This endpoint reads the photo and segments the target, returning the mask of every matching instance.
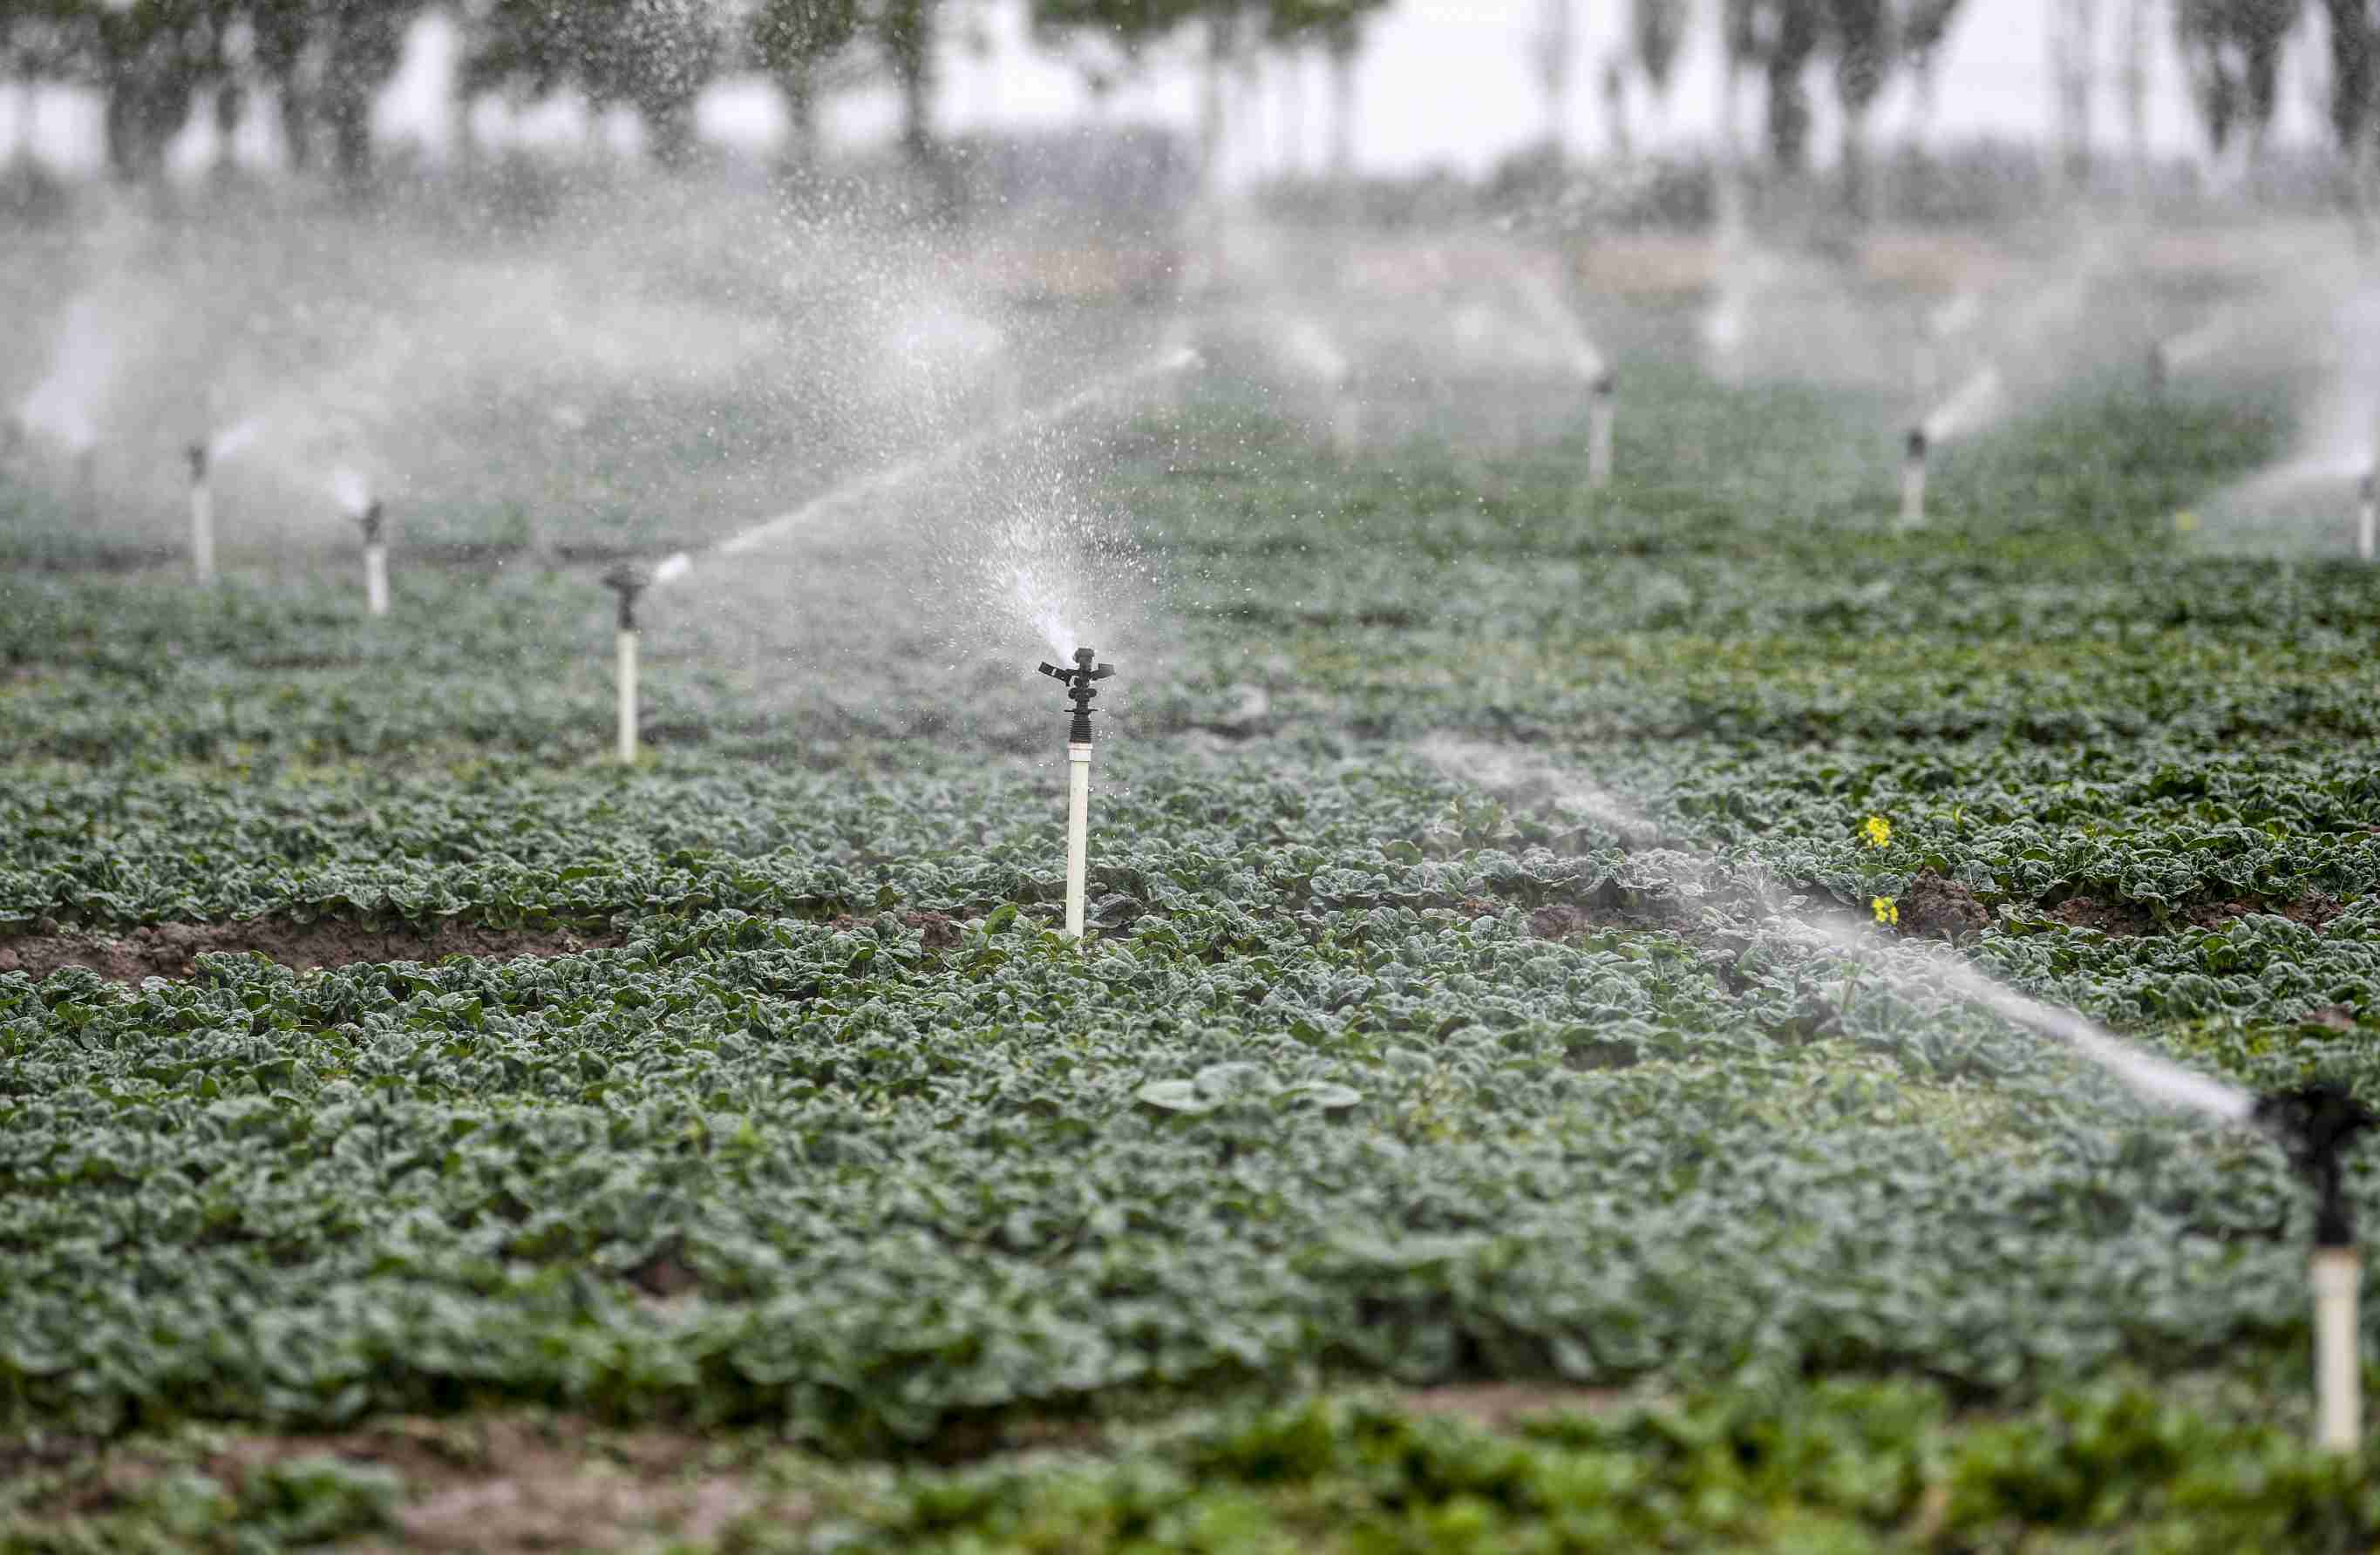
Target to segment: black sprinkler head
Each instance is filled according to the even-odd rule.
[[[2380,472],[2367,470],[2359,480],[2359,499],[2367,504],[2374,502],[2376,496],[2380,496]]]
[[[2269,1093],[2257,1099],[2252,1114],[2255,1122],[2277,1138],[2297,1170],[2313,1188],[2317,1197],[2315,1244],[2324,1247],[2349,1247],[2354,1245],[2352,1220],[2343,1197],[2343,1152],[2357,1136],[2380,1124],[2380,1116],[2356,1099],[2345,1086],[2335,1082],[2319,1082],[2288,1090]]]
[[[1591,392],[1597,396],[1609,398],[1616,393],[1616,377],[1610,371],[1601,371],[1591,383]]]
[[[193,441],[186,446],[185,453],[193,482],[205,479],[208,470],[209,456],[207,444],[202,441]]]
[[[623,562],[606,572],[601,580],[618,596],[618,630],[628,631],[637,629],[635,612],[637,599],[652,581],[650,571],[639,565]]]
[[[381,502],[375,498],[357,516],[364,542],[368,545],[379,542],[382,537],[384,520],[384,511]]]
[[[1910,428],[1907,436],[1906,447],[1908,458],[1914,461],[1922,461],[1927,457],[1929,439],[1925,430],[1922,425]]]
[[[1066,695],[1073,704],[1069,743],[1087,744],[1092,737],[1089,717],[1093,710],[1089,704],[1098,694],[1091,683],[1114,675],[1113,666],[1096,662],[1095,650],[1081,647],[1074,655],[1075,668],[1069,670],[1044,662],[1038,665],[1039,672],[1067,684]]]

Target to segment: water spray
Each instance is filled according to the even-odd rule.
[[[1911,427],[1907,433],[1904,457],[1902,461],[1900,523],[1903,529],[1922,527],[1925,522],[1925,501],[1929,443],[1929,437],[1925,426]]]
[[[195,441],[184,450],[189,472],[190,558],[194,581],[202,586],[212,583],[214,576],[213,507],[210,477],[209,447],[204,441]]]
[[[2343,1151],[2358,1136],[2380,1123],[2380,1118],[2338,1083],[2318,1083],[2259,1098],[2253,1119],[2275,1136],[2316,1194],[2315,1234],[2309,1272],[2314,1304],[2316,1409],[2315,1447],[2329,1453],[2352,1454],[2360,1451],[2361,1417],[2359,1322],[2360,1254],[2343,1189]]]
[[[1092,683],[1114,675],[1113,666],[1097,662],[1094,650],[1079,647],[1073,655],[1075,666],[1071,671],[1045,662],[1039,664],[1039,673],[1064,682],[1072,707],[1067,749],[1069,765],[1065,935],[1078,940],[1084,931],[1087,855],[1087,806],[1092,749],[1091,702],[1098,693]]]
[[[1589,407],[1588,484],[1591,490],[1603,490],[1609,483],[1612,474],[1616,402],[1616,383],[1614,373],[1606,369],[1597,374],[1591,383]]]
[[[1002,441],[1050,430],[1123,391],[1148,381],[1167,379],[1202,365],[1197,351],[1184,346],[1168,348],[1146,363],[1108,375],[1059,400],[1023,413],[1015,420],[984,428],[900,463],[843,483],[792,510],[732,536],[713,548],[712,554],[730,555],[758,548],[812,523],[828,513],[881,494],[927,475],[963,462]]]

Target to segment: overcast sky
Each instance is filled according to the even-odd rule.
[[[1370,26],[1360,70],[1357,159],[1367,171],[1402,173],[1440,166],[1473,174],[1544,136],[1548,115],[1531,61],[1542,0],[1395,0]],[[1084,119],[1091,103],[1077,70],[1028,40],[1024,0],[955,0],[938,119],[944,131],[1053,126]],[[1994,136],[2036,140],[2047,126],[2046,16],[2053,0],[1965,0],[1941,63],[1935,144]],[[1269,65],[1260,81],[1237,90],[1230,162],[1235,177],[1281,168],[1291,159],[1318,169],[1326,153],[1330,89],[1320,60]],[[382,135],[442,147],[451,119],[443,105],[456,40],[445,15],[434,12],[410,34],[406,59],[375,119]],[[1713,0],[1692,0],[1694,22],[1666,110],[1658,115],[1633,79],[1632,116],[1639,144],[1710,140],[1718,119],[1719,69]],[[1609,144],[1601,67],[1624,40],[1628,0],[1573,0],[1576,43],[1566,133],[1574,151],[1595,152]],[[48,89],[30,103],[15,88],[0,96],[0,144],[12,144],[30,119],[43,155],[64,165],[95,166],[99,152],[97,103],[87,94]],[[1117,91],[1109,112],[1120,118],[1190,127],[1196,112],[1195,73],[1187,43],[1160,52]],[[2195,150],[2201,140],[2173,44],[2170,0],[2153,0],[2151,139],[2164,152]],[[2278,133],[2288,140],[2320,136],[2324,47],[2318,21],[2307,20],[2293,37],[2285,66]],[[713,140],[762,144],[783,119],[764,82],[723,82],[702,106],[703,131]],[[484,138],[582,141],[589,131],[582,109],[564,101],[522,115],[489,103],[473,118]],[[2104,0],[2096,55],[2102,66],[2095,118],[2098,143],[2114,150],[2123,136],[2112,74],[2129,0]],[[851,145],[887,136],[896,110],[890,91],[871,90],[836,101],[826,120],[831,139]],[[1880,103],[1876,124],[1887,138],[1903,135],[1910,104],[1907,82],[1898,81]],[[1813,70],[1821,155],[1831,154],[1831,81]],[[274,131],[261,116],[242,139],[245,156],[269,162]],[[211,133],[196,125],[176,150],[185,165],[209,159]]]

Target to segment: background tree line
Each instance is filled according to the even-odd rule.
[[[157,176],[169,141],[203,100],[227,132],[250,102],[271,101],[290,162],[359,185],[371,174],[370,104],[396,70],[407,31],[430,0],[0,0],[0,76],[77,82],[102,96],[109,166],[126,180]],[[901,95],[904,153],[919,165],[936,159],[933,111],[942,30],[965,23],[968,0],[480,0],[462,18],[461,96],[575,89],[598,111],[625,105],[642,117],[651,154],[664,165],[684,161],[694,146],[693,107],[705,87],[730,70],[761,69],[779,84],[792,118],[789,157],[808,158],[822,95],[856,80],[889,79]],[[1729,154],[1749,154],[1733,113],[1748,84],[1762,103],[1761,141],[1773,166],[1793,174],[1811,161],[1813,75],[1830,81],[1842,126],[1840,168],[1855,203],[1865,174],[1870,111],[1897,71],[1912,79],[1920,124],[1931,114],[1936,63],[1962,0],[1547,0],[1534,48],[1555,151],[1571,111],[1574,6],[1626,6],[1626,46],[1603,64],[1603,91],[1623,136],[1622,96],[1637,82],[1661,105],[1690,27],[1716,27],[1726,67]],[[2331,126],[2350,161],[2368,169],[2380,127],[2380,0],[2105,0],[2123,7],[2119,80],[2138,152],[2149,13],[2166,4],[2210,145],[2254,152],[2274,117],[2284,44],[2317,11],[2329,41]],[[1198,140],[1206,166],[1221,140],[1228,75],[1268,53],[1316,52],[1330,62],[1334,87],[1333,164],[1343,173],[1352,160],[1354,67],[1367,19],[1390,0],[1028,0],[1035,36],[1076,62],[1097,95],[1163,44],[1194,48],[1202,68]],[[2052,19],[2054,133],[2068,172],[2084,174],[2100,0],[2044,0]]]

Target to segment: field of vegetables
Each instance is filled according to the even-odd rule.
[[[166,572],[11,571],[0,583],[0,1548],[935,1549],[2354,1549],[2380,1538],[2380,1481],[2309,1453],[2304,1196],[2266,1143],[2143,1108],[2067,1051],[1956,997],[1929,959],[1942,949],[2182,1060],[2263,1087],[2325,1074],[2380,1092],[2380,575],[2337,559],[2226,557],[2172,514],[2277,454],[2289,431],[2277,390],[2149,399],[2091,382],[1944,460],[1930,528],[1892,536],[1884,454],[1854,478],[1800,480],[1810,448],[1884,446],[1872,402],[1772,387],[1731,391],[1649,362],[1632,370],[1619,486],[1591,498],[1565,446],[1490,458],[1417,443],[1341,462],[1278,409],[1215,386],[1120,429],[1085,466],[1170,589],[1151,643],[1101,642],[1130,694],[1101,735],[1088,942],[1058,938],[1061,715],[1030,665],[944,664],[921,618],[857,637],[869,613],[800,568],[722,580],[717,609],[652,610],[647,761],[610,765],[609,601],[589,576],[523,555],[494,570],[401,569],[397,613],[368,624],[343,572],[237,572],[207,596]],[[1860,954],[1812,943],[1795,915],[1827,906],[1872,921]],[[37,498],[0,490],[21,535],[42,523]]]

